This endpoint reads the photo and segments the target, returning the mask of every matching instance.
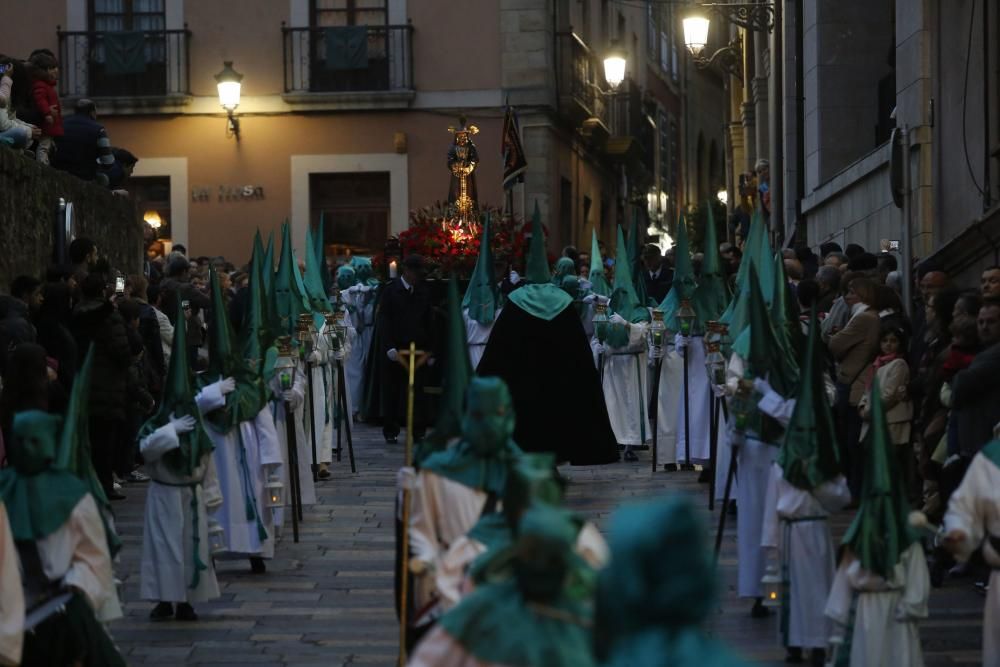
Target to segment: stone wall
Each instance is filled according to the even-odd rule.
[[[23,274],[41,276],[52,261],[54,229],[60,198],[73,203],[77,237],[89,237],[96,243],[100,254],[108,257],[112,266],[125,273],[139,272],[142,265],[142,228],[132,199],[113,196],[105,189],[26,158],[19,152],[0,146],[0,291],[6,292],[12,277]]]

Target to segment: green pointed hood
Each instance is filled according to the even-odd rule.
[[[770,241],[766,223],[762,220],[760,224],[760,232],[757,237],[757,245],[751,250],[753,267],[757,270],[758,279],[765,301],[770,305],[776,292],[775,284],[777,280],[775,270],[774,253]]]
[[[484,221],[480,238],[479,253],[475,267],[460,307],[469,311],[469,317],[483,325],[489,325],[493,323],[499,302],[499,291],[494,271],[493,257],[491,247],[492,236],[491,229],[491,216],[487,211]]]
[[[189,477],[201,463],[203,456],[212,452],[214,448],[204,428],[202,417],[195,400],[195,381],[188,362],[188,357],[185,326],[175,327],[169,366],[158,411],[141,427],[138,439],[143,439],[169,422],[172,414],[178,417],[190,415],[197,421],[195,429],[179,436],[180,447],[167,452],[160,460],[179,476]],[[184,322],[184,315],[178,298],[176,322]]]
[[[544,231],[541,222],[540,210],[536,200],[531,224],[532,232],[526,264],[525,278],[530,283],[536,284],[549,283],[551,279],[551,273],[547,257]]]
[[[306,268],[303,280],[304,291],[308,301],[310,309],[313,314],[316,328],[320,329],[325,321],[324,314],[333,311],[323,282],[319,258],[322,253],[322,249],[317,249],[313,233],[308,233],[306,240]],[[321,261],[325,265],[325,258]]]
[[[258,262],[262,265],[264,261],[265,250],[263,244],[259,228],[255,232],[253,241],[251,257],[251,264],[253,263],[255,256]]]
[[[810,320],[810,331],[807,342],[805,364],[800,373],[799,389],[792,415],[777,461],[783,471],[784,477],[790,484],[810,492],[825,482],[835,479],[840,473],[839,453],[833,416],[826,394],[824,376],[825,368],[823,347],[819,339],[819,326],[814,307]]]
[[[208,416],[208,422],[222,432],[227,432],[242,422],[254,420],[266,402],[266,395],[260,376],[252,369],[235,344],[235,338],[222,295],[217,273],[210,267],[211,313],[209,325],[209,353],[208,368],[201,378],[204,385],[232,376],[236,382],[236,390],[226,396],[226,406],[224,410],[216,410]]]
[[[697,314],[699,322],[704,323],[718,319],[726,309],[729,302],[729,295],[718,247],[716,227],[712,206],[707,203],[707,223],[704,236],[703,261],[697,287],[695,291],[692,304]]]
[[[266,294],[270,295],[273,289],[275,273],[274,258],[274,231],[270,230],[267,245],[263,255],[263,262],[262,266],[264,274],[264,286]]]
[[[351,266],[354,268],[357,280],[363,285],[376,286],[379,284],[379,280],[374,276],[374,272],[370,258],[354,255],[351,260]]]
[[[796,361],[787,354],[772,324],[767,305],[757,278],[756,267],[752,265],[749,270],[750,296],[748,303],[748,325],[734,343],[733,350],[746,361],[748,370],[755,376],[766,377],[773,388],[782,396],[792,396],[796,390],[798,381],[798,367]]]
[[[292,249],[290,228],[287,222],[282,226],[282,246],[278,269],[274,280],[273,289],[271,294],[274,301],[274,309],[277,320],[277,327],[278,335],[290,335],[294,336],[299,314],[310,311],[305,296],[299,286],[302,282]]]
[[[750,288],[749,273],[750,268],[754,261],[754,249],[760,245],[760,236],[766,234],[763,221],[759,212],[755,210],[751,220],[750,231],[744,245],[742,260],[736,276],[736,292],[719,321],[729,325],[730,340],[735,340],[747,325],[749,293]]]
[[[329,294],[332,290],[334,281],[326,261],[325,244],[325,214],[321,212],[317,227],[313,230],[312,239],[312,245],[315,256],[316,265],[318,266],[324,294]]]
[[[592,234],[591,261],[589,276],[589,280],[591,283],[591,291],[600,296],[610,297],[612,291],[606,276],[602,257],[596,231],[595,229]]]
[[[62,418],[38,410],[30,410],[15,413],[11,427],[13,441],[7,443],[8,467],[0,471],[0,497],[5,507],[12,535],[16,541],[34,541],[51,535],[66,523],[78,503],[89,492],[85,483],[72,472],[53,466],[57,455],[57,440]]]
[[[450,440],[461,435],[461,423],[464,412],[466,391],[474,373],[469,357],[466,330],[459,303],[457,282],[453,274],[449,280],[448,293],[447,357],[445,361],[443,384],[443,394],[440,401],[438,416],[434,427],[418,445],[414,460],[417,467],[421,466],[425,458],[434,452],[444,449]]]
[[[675,260],[673,284],[670,291],[658,308],[664,312],[664,320],[667,330],[678,333],[681,329],[677,316],[682,300],[693,298],[698,285],[695,277],[690,255],[690,250],[685,219],[682,213],[678,223],[675,247]],[[702,330],[702,323],[697,321],[692,324],[692,331],[697,333]]]
[[[642,272],[642,253],[643,247],[638,208],[634,208],[627,239],[627,255],[635,292],[640,305],[644,306],[657,304],[647,304],[646,284]]]
[[[787,352],[792,357],[798,359],[805,350],[806,343],[800,324],[797,301],[787,280],[784,265],[783,255],[779,252],[774,255],[774,291],[771,301],[771,317],[776,331],[780,336]]]
[[[255,242],[253,255],[250,266],[248,287],[249,297],[244,313],[244,319],[240,332],[240,347],[244,358],[252,362],[258,373],[264,376],[267,364],[268,352],[274,341],[274,336],[271,330],[268,314],[268,299],[265,292],[263,259],[264,253],[262,246]]]
[[[650,319],[649,313],[636,294],[632,277],[628,255],[628,247],[625,241],[622,228],[619,226],[618,230],[614,282],[610,305],[612,310],[631,323],[646,321]]]
[[[910,510],[901,474],[896,465],[894,447],[888,436],[887,422],[877,376],[871,388],[871,413],[870,426],[863,444],[865,463],[859,510],[841,542],[850,547],[865,569],[888,579],[903,553],[917,538],[908,520]]]

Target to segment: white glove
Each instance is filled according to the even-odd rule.
[[[600,355],[605,353],[607,349],[606,345],[598,342],[594,345],[594,349],[596,354]]]
[[[236,380],[232,377],[228,377],[217,382],[220,391],[223,396],[233,392],[236,388]]]
[[[396,348],[392,348],[387,351],[387,356],[389,360],[393,362],[397,362],[399,358],[398,352]]]
[[[401,490],[413,490],[416,485],[416,473],[413,467],[405,466],[400,468],[397,472],[396,478],[397,488]]]
[[[282,392],[282,397],[285,402],[287,402],[292,411],[298,410],[302,402],[301,395],[290,389]]]
[[[322,353],[318,350],[314,350],[307,356],[307,362],[313,365],[317,365],[322,363],[323,358]]]
[[[683,335],[679,333],[675,335],[674,342],[674,347],[678,353],[682,352],[690,343],[691,339],[687,336],[683,336]]]
[[[755,391],[763,395],[765,395],[773,390],[772,388],[767,380],[763,378],[756,377],[753,382]]]
[[[179,417],[171,413],[169,420],[169,423],[173,428],[176,434],[179,435],[193,431],[197,423],[196,418],[190,415],[186,415]]]
[[[512,270],[509,275],[509,282],[515,285],[520,282],[520,277],[517,272]]]
[[[717,385],[713,384],[711,387],[713,393],[716,398],[726,398],[726,385]]]
[[[613,313],[609,319],[609,323],[628,326],[629,323],[618,313]]]

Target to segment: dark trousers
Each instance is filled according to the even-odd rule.
[[[849,402],[851,386],[837,382],[837,434],[840,445],[841,466],[846,478],[853,499],[860,500],[864,461],[864,455],[860,437],[862,422],[857,406]]]
[[[386,358],[383,363],[382,377],[383,421],[383,435],[387,438],[395,438],[400,434],[401,424],[405,424],[407,416],[408,390],[408,370],[401,365]],[[421,440],[427,428],[427,414],[426,397],[424,389],[425,381],[425,373],[423,368],[418,368],[415,374],[414,401],[414,426],[413,433],[414,441]]]
[[[113,493],[113,471],[115,463],[115,454],[119,444],[120,421],[116,419],[91,415],[89,419],[89,435],[92,461],[98,478],[106,494]]]
[[[124,421],[119,423],[119,428],[113,463],[114,472],[121,478],[125,478],[136,466],[138,451],[136,439],[141,423],[130,415]]]

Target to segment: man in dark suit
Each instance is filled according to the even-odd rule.
[[[379,325],[385,333],[382,339],[383,433],[388,443],[396,442],[400,429],[400,422],[406,419],[406,406],[408,374],[404,366],[399,363],[400,353],[409,350],[410,342],[415,343],[418,350],[430,351],[432,342],[432,311],[429,289],[423,284],[424,264],[420,255],[409,255],[403,260],[401,276],[393,280],[384,288],[379,311]],[[414,409],[414,440],[419,440],[426,428],[427,418],[423,396],[424,371],[420,368],[415,375],[416,387]],[[427,363],[433,365],[433,358]]]
[[[655,302],[657,306],[661,303],[671,289],[674,271],[665,265],[659,247],[655,244],[646,244],[642,251],[643,269],[642,273],[644,278],[647,298]]]

